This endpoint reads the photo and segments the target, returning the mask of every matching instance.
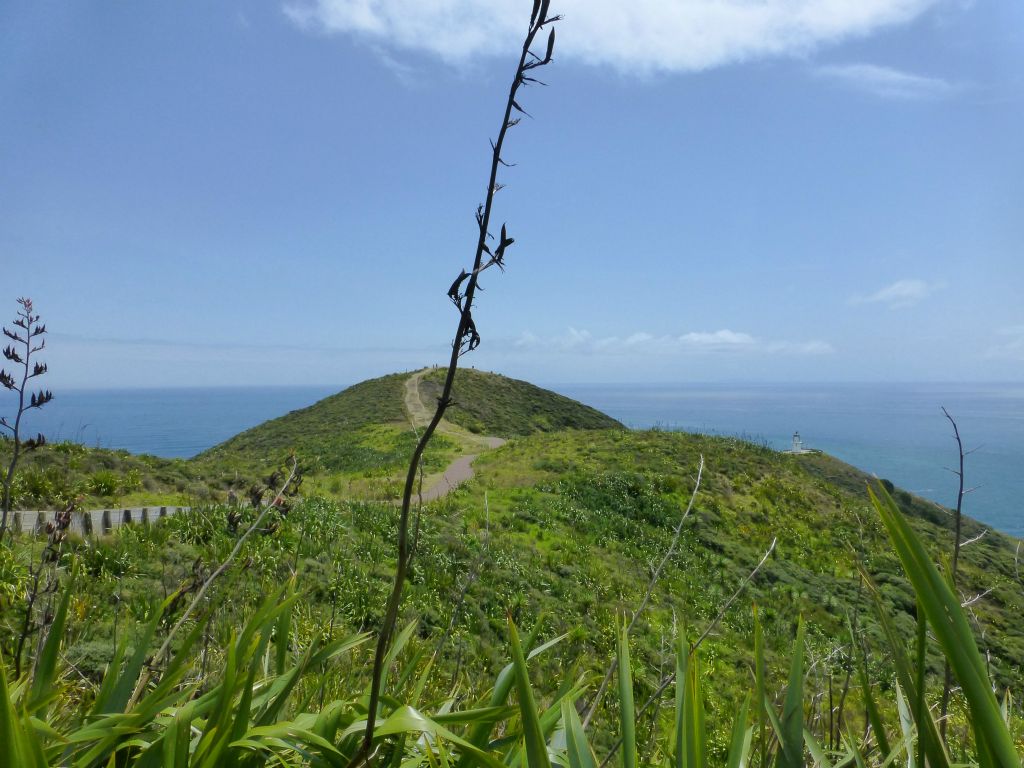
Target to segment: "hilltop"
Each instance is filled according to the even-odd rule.
[[[478,371],[474,369],[460,369],[456,375],[453,391],[453,404],[446,414],[446,419],[475,434],[492,435],[508,438],[538,433],[572,429],[590,430],[624,428],[621,423],[600,411],[554,392],[523,381],[497,374]],[[445,373],[444,369],[427,369],[420,385],[421,398],[426,402],[434,402],[441,392]]]
[[[199,455],[195,461],[218,473],[230,469],[249,474],[263,472],[294,451],[311,474],[320,476],[321,488],[337,493],[378,498],[394,496],[417,439],[417,432],[428,420],[443,382],[443,370],[426,369],[414,372],[394,374],[361,382],[310,406],[256,426]],[[557,429],[623,428],[621,424],[598,411],[556,393],[502,375],[472,370],[460,370],[456,376],[452,404],[423,458],[429,486],[455,459],[471,457],[501,442],[486,438],[504,438]]]

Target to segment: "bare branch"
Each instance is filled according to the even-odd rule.
[[[293,455],[290,471],[283,484],[270,503],[263,506],[256,518],[246,531],[240,536],[230,553],[218,567],[203,583],[184,612],[169,633],[153,659],[151,668],[159,664],[169,651],[174,637],[194,612],[215,580],[223,574],[235,559],[246,541],[252,533],[259,529],[268,513],[277,509],[287,489],[296,476],[298,464],[296,459]],[[141,675],[136,687],[128,704],[129,709],[139,698],[150,678],[149,672]]]
[[[730,607],[756,575],[768,559],[776,547],[777,541],[777,536],[773,541],[756,567],[750,573],[724,605],[717,616],[708,626],[691,648],[691,652],[697,649],[710,633],[721,621]]]
[[[701,483],[704,466],[704,458],[701,454],[694,487],[685,510],[674,530],[674,534],[669,546],[651,577],[639,607],[635,610],[627,629],[627,634],[631,632],[640,614],[645,610],[663,569],[677,547],[683,525],[692,511]],[[598,690],[594,697],[582,723],[584,728],[588,727],[617,668],[617,658],[613,658]]]
[[[777,541],[776,537],[759,563],[743,581],[734,593],[726,602],[720,612],[708,626],[695,643],[690,646],[690,653],[694,652],[714,628],[722,619],[730,606],[746,587],[762,567],[775,548]],[[675,679],[675,672],[673,671],[663,678],[659,686],[639,709],[636,715],[637,719],[655,702],[657,701],[667,688]],[[622,743],[621,737],[614,744],[599,768],[605,768],[615,755]]]
[[[961,543],[961,550],[965,547],[981,540],[990,531],[987,529],[983,529],[981,533],[977,536],[970,539],[966,540]]]
[[[989,588],[980,593],[975,595],[972,597],[965,600],[961,603],[961,608],[966,608],[976,603],[981,600],[992,592],[995,588]]]

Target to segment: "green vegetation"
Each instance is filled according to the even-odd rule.
[[[922,563],[949,551],[952,535],[948,513],[901,490],[878,511],[867,496],[868,476],[828,456],[788,456],[735,439],[617,428],[545,431],[531,419],[543,395],[515,386],[535,403],[517,417],[503,399],[468,408],[491,431],[534,430],[476,459],[476,477],[425,509],[401,620],[407,628],[395,653],[378,731],[383,757],[396,761],[479,764],[544,765],[544,743],[570,765],[597,767],[612,750],[625,765],[726,763],[742,753],[750,764],[826,764],[903,762],[920,745],[935,766],[945,759],[919,700],[934,706],[940,695],[944,651],[965,684],[953,696],[949,735],[952,757],[994,766],[973,752],[979,738],[999,739],[997,723],[987,722],[984,738],[973,735],[992,703],[977,704],[985,680],[999,691],[1021,691],[1024,678],[1024,587],[1017,572],[1016,541],[992,531],[962,551],[959,587],[973,602],[954,632],[971,634],[985,660],[980,669],[937,628],[954,610],[946,603],[926,604],[939,590]],[[406,376],[378,379],[250,431],[192,461],[168,461],[58,444],[31,453],[22,471],[100,493],[177,492],[175,483],[198,484],[219,499],[241,467],[255,473],[260,452],[320,446],[300,502],[270,515],[244,543],[238,539],[257,517],[253,508],[216,503],[161,522],[86,540],[67,538],[47,549],[25,536],[0,549],[0,645],[6,670],[7,738],[52,764],[112,764],[261,764],[344,765],[364,716],[372,645],[361,640],[379,628],[393,570],[397,507],[359,498],[359,472],[386,479],[388,462],[360,464],[351,451],[357,439],[384,457],[401,423],[372,421],[401,412]],[[707,468],[676,547],[628,637],[620,629],[641,603],[691,496],[701,456]],[[240,551],[172,641],[172,661],[152,658],[200,587],[237,545]],[[588,729],[581,725],[586,706],[616,654],[621,666]],[[327,429],[306,437],[324,406],[352,428],[334,444]],[[35,572],[60,590],[40,592],[30,618],[31,634],[17,655]],[[435,462],[468,449],[457,426],[441,440]],[[727,610],[722,610],[775,539],[775,552]],[[1019,707],[1011,697],[1006,706],[1015,748],[1022,748]],[[557,642],[523,666],[527,650],[556,637]],[[509,618],[529,635],[516,644]],[[981,526],[969,520],[964,535],[976,536]],[[918,617],[926,617],[932,630],[922,636]],[[668,678],[675,671],[685,683],[677,690]],[[711,627],[696,653],[688,648]]]
[[[403,405],[404,383],[409,374],[394,374],[360,383],[303,409],[297,410],[254,427],[202,453],[197,459],[214,464],[236,466],[247,469],[266,466],[293,452],[320,469],[357,471],[386,469],[396,466],[408,452],[408,445],[401,444],[409,425]]]
[[[643,665],[634,661],[636,644],[623,628],[612,631],[619,673],[609,709],[614,715],[587,732],[577,712],[593,679],[573,663],[565,635],[536,647],[545,622],[535,622],[524,641],[510,617],[504,631],[510,645],[491,671],[478,677],[457,669],[452,679],[436,665],[445,648],[416,621],[400,633],[388,663],[388,686],[374,740],[384,764],[549,768],[553,764],[597,768],[600,756],[619,754],[623,768],[666,764],[696,768],[710,764],[778,766],[924,764],[947,767],[967,761],[984,766],[1020,766],[1021,723],[1008,696],[996,699],[966,614],[896,505],[883,493],[874,503],[921,610],[911,628],[920,641],[913,653],[889,620],[888,609],[879,601],[874,608],[885,637],[854,652],[851,664],[860,670],[853,690],[872,727],[862,730],[859,710],[835,728],[823,714],[825,676],[803,619],[783,634],[776,665],[764,656],[763,630],[755,615],[745,644],[732,649],[745,672],[758,680],[753,697],[748,683],[735,708],[730,693],[723,696],[713,649],[698,644],[685,619],[668,649],[669,663],[657,670],[663,695],[646,698]],[[287,577],[283,562],[253,556],[280,548],[287,540],[301,554],[310,529],[339,534],[336,515],[310,505],[254,544],[246,560],[263,576],[277,571],[282,585],[260,597],[254,584],[245,594],[255,607],[240,609],[236,601],[221,604],[180,637],[174,654],[154,671],[147,661],[191,587],[186,584],[163,599],[139,601],[139,614],[126,613],[104,669],[91,672],[72,651],[83,630],[81,595],[93,587],[96,563],[70,564],[31,671],[16,681],[0,663],[0,764],[16,766],[281,765],[344,766],[355,751],[366,711],[365,678],[366,634],[350,631],[334,610],[329,623],[319,625],[295,590],[308,574]],[[936,650],[948,658],[964,690],[950,751],[940,742],[923,681]],[[217,538],[217,519],[195,514],[153,530],[156,552],[178,538]],[[327,581],[310,587],[330,590],[335,607],[344,590],[331,590]]]
[[[622,427],[620,423],[599,411],[566,397],[523,381],[473,369],[458,369],[453,394],[454,403],[445,416],[448,420],[476,434],[491,435],[506,438],[567,429],[602,429]],[[445,372],[442,368],[427,371],[421,386],[423,402],[432,401],[440,394]]]
[[[180,459],[167,459],[146,455],[133,455],[126,451],[91,448],[72,442],[60,442],[42,446],[22,455],[19,470],[12,483],[12,509],[59,509],[78,498],[84,510],[112,506],[137,506],[159,504],[177,505],[209,502],[222,497],[232,483],[232,473],[211,471],[211,467]],[[0,463],[9,459],[10,442],[0,439]]]

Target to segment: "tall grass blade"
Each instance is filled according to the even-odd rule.
[[[275,651],[275,674],[279,676],[284,675],[286,670],[291,630],[291,620],[294,604],[289,602],[287,610],[282,611],[277,620],[274,633]]]
[[[802,618],[798,622],[797,634],[795,641],[781,723],[780,748],[776,761],[776,768],[803,768],[804,736],[803,705],[804,647],[805,627]]]
[[[532,692],[527,665],[516,628],[509,615],[508,621],[513,657],[514,672],[527,759],[528,768],[551,768],[538,711]]]
[[[872,596],[880,626],[887,641],[897,683],[902,690],[898,694],[906,696],[907,712],[914,723],[915,733],[914,739],[907,748],[912,751],[919,745],[923,745],[931,768],[950,768],[950,758],[939,735],[939,731],[929,709],[920,714],[925,715],[921,721],[913,720],[919,709],[912,704],[917,701],[918,682],[915,665],[908,655],[906,638],[896,630],[889,613],[877,587],[871,578],[865,574],[864,579]]]
[[[805,727],[803,736],[807,750],[813,761],[813,765],[817,768],[832,768],[832,765],[827,756],[824,749],[813,734]]]
[[[861,685],[867,719],[874,734],[875,742],[882,757],[890,754],[891,750],[882,718],[877,703],[873,694],[868,672],[866,654],[858,666]]]
[[[960,684],[971,715],[970,719],[977,745],[991,756],[994,765],[1000,768],[1020,768],[1021,762],[995,696],[972,631],[958,599],[949,586],[885,489],[869,489],[869,495],[885,526],[906,574],[915,591],[934,634]]]
[[[37,744],[33,746],[30,742],[34,740],[34,734],[25,729],[7,685],[6,669],[0,658],[0,765],[4,766],[33,768],[47,765],[42,759],[41,746]]]
[[[617,652],[617,663],[620,725],[622,742],[621,752],[623,768],[637,768],[636,725],[632,674],[629,649],[628,627],[624,622],[618,633]]]
[[[688,768],[704,768],[707,764],[707,738],[699,656],[697,650],[689,654],[685,695],[686,703],[686,751]]]
[[[44,644],[34,666],[31,686],[28,699],[28,711],[39,715],[45,703],[52,697],[57,668],[57,662],[66,627],[69,603],[77,576],[78,565],[76,560],[66,583],[56,612],[48,630]]]
[[[676,663],[675,692],[675,745],[674,768],[687,768],[689,764],[688,753],[689,749],[687,725],[688,719],[686,694],[689,681],[689,649],[685,629],[680,635]]]
[[[766,768],[768,763],[767,746],[767,729],[766,716],[767,699],[765,661],[763,633],[756,604],[753,608],[754,625],[755,681],[755,699],[757,712],[758,752],[761,768]]]
[[[730,747],[727,762],[727,768],[744,768],[748,765],[753,733],[753,728],[747,728],[747,721],[751,697],[749,693],[745,698],[735,719],[730,740]]]
[[[513,663],[509,663],[501,671],[497,677],[489,701],[489,707],[497,707],[504,706],[507,702],[515,681],[515,671]],[[544,652],[563,640],[567,635],[563,634],[537,647],[534,646],[544,623],[542,614],[536,620],[533,628],[527,638],[526,647],[535,647],[526,658],[529,660]],[[467,741],[478,749],[484,749],[494,729],[494,722],[481,722],[474,725],[470,730]],[[469,768],[471,758],[465,754],[458,761],[458,768]]]
[[[596,758],[590,746],[574,703],[567,699],[563,699],[561,704],[562,716],[565,732],[569,768],[597,768]]]

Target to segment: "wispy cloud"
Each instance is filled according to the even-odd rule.
[[[892,309],[900,309],[916,305],[930,296],[942,287],[942,283],[932,283],[918,279],[903,279],[883,287],[873,293],[866,295],[858,295],[851,297],[850,303],[854,305],[867,304],[883,304]]]
[[[992,359],[1020,361],[1024,361],[1024,324],[1003,328],[996,331],[998,341],[987,350],[985,356]]]
[[[946,98],[961,90],[961,86],[943,79],[915,74],[893,68],[864,63],[823,66],[815,70],[817,75],[849,88],[883,98],[901,100],[934,100]]]
[[[688,0],[558,0],[551,7],[568,19],[560,34],[559,55],[594,64],[609,65],[623,71],[694,71],[761,57],[805,54],[816,48],[913,20],[941,0]],[[525,7],[521,0],[286,0],[284,11],[291,20],[306,30],[355,35],[398,48],[424,51],[454,62],[505,51],[522,32]]]
[[[800,356],[831,354],[835,349],[824,341],[786,341],[762,339],[747,333],[724,329],[713,331],[693,331],[677,335],[656,335],[645,332],[637,332],[623,336],[617,335],[598,337],[587,331],[570,327],[564,334],[542,337],[526,331],[513,343],[516,348],[522,350],[547,350],[561,353],[598,354],[682,355],[687,354],[779,354]]]

